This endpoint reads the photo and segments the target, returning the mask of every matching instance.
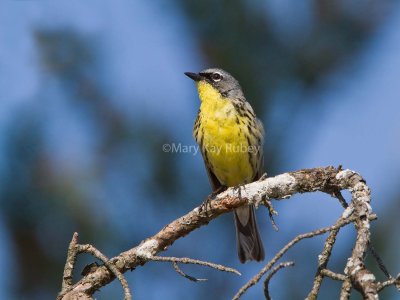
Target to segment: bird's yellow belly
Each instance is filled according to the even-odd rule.
[[[243,132],[236,123],[225,121],[222,127],[220,122],[213,120],[206,120],[204,125],[203,147],[207,154],[208,163],[218,180],[225,186],[234,186],[250,182],[255,177],[255,172],[250,162],[248,150],[248,142],[246,137]]]

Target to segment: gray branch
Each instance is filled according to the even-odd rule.
[[[272,298],[270,297],[269,288],[269,283],[272,278],[280,269],[285,268],[290,266],[294,266],[294,262],[290,261],[289,262],[285,262],[281,263],[273,268],[269,274],[267,276],[264,282],[264,293],[265,297],[267,300],[271,300]]]
[[[359,291],[367,299],[377,296],[378,285],[372,273],[365,267],[363,259],[370,238],[369,223],[374,217],[371,211],[370,202],[370,191],[361,176],[351,170],[343,170],[332,167],[320,167],[322,168],[307,169],[282,174],[245,185],[241,190],[241,197],[238,197],[238,189],[230,188],[218,195],[215,200],[210,201],[207,212],[201,209],[201,205],[167,225],[153,236],[141,242],[138,246],[121,253],[108,261],[108,265],[112,264],[120,274],[153,260],[157,254],[164,251],[178,239],[183,237],[198,228],[208,223],[222,214],[229,212],[243,205],[252,204],[258,205],[263,204],[271,208],[269,199],[286,199],[297,193],[321,191],[334,196],[341,190],[347,189],[352,192],[352,199],[349,208],[345,210],[340,225],[346,223],[350,220],[355,224],[357,231],[356,243],[351,256],[348,260],[345,271],[344,291],[343,295],[353,287]],[[72,270],[76,261],[76,256],[67,262],[64,274],[63,287],[58,297],[59,300],[70,299],[91,299],[93,294],[102,287],[115,279],[116,272],[111,271],[106,265],[96,266],[86,273],[83,278],[74,284],[72,282]],[[333,226],[327,231],[338,230],[341,226]]]
[[[250,280],[242,287],[240,289],[235,295],[232,299],[237,300],[251,287],[258,283],[261,279],[274,265],[287,251],[300,241],[304,239],[310,238],[330,232],[337,230],[342,227],[355,221],[355,216],[342,217],[332,226],[323,228],[310,232],[298,235],[283,247],[266,265],[263,269]],[[371,215],[370,218],[375,219],[376,217],[375,215]]]

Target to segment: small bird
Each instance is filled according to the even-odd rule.
[[[246,184],[259,179],[263,173],[263,149],[264,131],[262,123],[257,118],[251,106],[247,101],[237,80],[226,71],[216,68],[210,68],[197,73],[186,72],[185,74],[196,82],[201,105],[193,129],[193,135],[200,148],[203,157],[210,182],[214,193],[218,192],[227,187],[236,187],[240,189],[240,185]],[[237,208],[234,212],[236,229],[238,256],[241,263],[251,260],[260,261],[264,259],[264,250],[257,227],[254,206],[250,205]]]

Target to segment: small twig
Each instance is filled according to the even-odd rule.
[[[293,239],[280,250],[268,263],[262,270],[243,286],[236,294],[233,298],[233,300],[237,300],[252,286],[259,282],[263,275],[270,270],[273,265],[293,246],[300,241],[306,238],[310,238],[319,235],[323,234],[330,231],[335,230],[357,220],[355,216],[351,216],[347,219],[339,218],[338,220],[333,226],[327,227],[322,228],[311,232],[299,235]],[[371,219],[375,219],[377,215],[370,215]]]
[[[261,176],[258,180],[258,181],[262,181],[268,178],[268,174],[266,172],[261,175]]]
[[[273,268],[269,274],[267,276],[264,282],[264,294],[267,300],[271,300],[271,298],[269,294],[269,288],[268,290],[269,283],[271,279],[280,269],[291,266],[294,266],[294,262],[290,261],[291,262],[285,262],[281,263]]]
[[[334,196],[338,199],[342,206],[342,207],[346,209],[348,207],[348,203],[347,202],[343,196],[340,191],[335,191],[334,194]]]
[[[326,239],[322,253],[318,256],[318,268],[316,274],[314,278],[313,286],[311,290],[306,299],[311,300],[316,299],[320,289],[322,283],[323,277],[324,276],[321,271],[325,269],[326,269],[330,257],[332,252],[332,250],[336,240],[336,237],[339,231],[339,228],[335,230],[332,230],[329,234],[328,238]]]
[[[344,281],[348,278],[343,274],[337,273],[332,271],[328,269],[322,269],[320,272],[322,275],[330,278],[334,280],[343,281]]]
[[[278,215],[277,211],[273,208],[271,201],[266,197],[264,197],[263,201],[262,201],[268,210],[270,220],[273,227],[275,231],[279,231],[279,229],[275,222],[274,217],[274,215]]]
[[[73,236],[68,248],[66,264],[65,263],[63,278],[62,285],[62,289],[61,293],[67,292],[72,286],[73,284],[73,270],[75,265],[78,252],[77,251],[76,246],[78,242],[78,233],[74,232]]]
[[[391,277],[390,279],[384,282],[380,283],[379,282],[377,288],[378,292],[379,292],[385,288],[391,285],[394,285],[400,292],[400,274],[398,274],[396,278]]]
[[[62,289],[57,298],[60,299],[73,288],[73,270],[75,266],[76,262],[77,256],[82,253],[87,253],[91,254],[95,257],[102,261],[106,267],[110,270],[121,283],[124,290],[125,300],[131,300],[132,298],[127,281],[122,274],[114,264],[109,261],[109,259],[93,246],[89,244],[83,245],[78,244],[78,234],[79,233],[75,232],[69,245],[66,263],[64,269],[63,280],[62,285]],[[82,297],[89,299],[92,298],[88,295],[82,294]]]
[[[221,271],[228,272],[236,274],[240,276],[241,274],[240,272],[235,269],[218,264],[216,264],[209,262],[193,259],[184,257],[182,258],[173,257],[157,256],[152,256],[148,258],[148,259],[152,261],[169,262],[175,263],[192,264],[205,266]]]
[[[107,268],[111,271],[120,282],[123,288],[124,292],[124,299],[127,300],[131,300],[132,298],[131,292],[130,292],[129,288],[128,283],[123,275],[113,263],[103,254],[97,249],[93,246],[89,244],[85,244],[87,245],[76,245],[77,251],[78,249],[78,254],[83,253],[87,253],[91,254],[95,257],[102,261]]]
[[[388,279],[392,278],[392,277],[389,273],[389,272],[386,267],[382,259],[379,255],[375,250],[371,242],[370,243],[368,246],[368,250],[372,255],[378,264],[378,265],[380,269],[385,275]]]
[[[206,279],[196,278],[185,273],[180,269],[177,262],[172,262],[173,266],[177,273],[186,278],[190,280],[190,281],[197,282],[202,281],[206,281],[209,279]]]

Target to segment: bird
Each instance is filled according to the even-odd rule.
[[[259,179],[263,174],[263,154],[264,132],[262,123],[257,117],[252,107],[245,97],[239,82],[228,72],[219,68],[209,68],[197,73],[189,72],[183,73],[196,83],[198,94],[201,102],[193,130],[193,136],[200,149],[205,165],[213,193],[217,193],[229,187],[239,188],[243,185]],[[235,209],[234,214],[238,256],[241,263],[249,261],[262,261],[264,257],[264,250],[258,229],[253,205],[246,205]]]

